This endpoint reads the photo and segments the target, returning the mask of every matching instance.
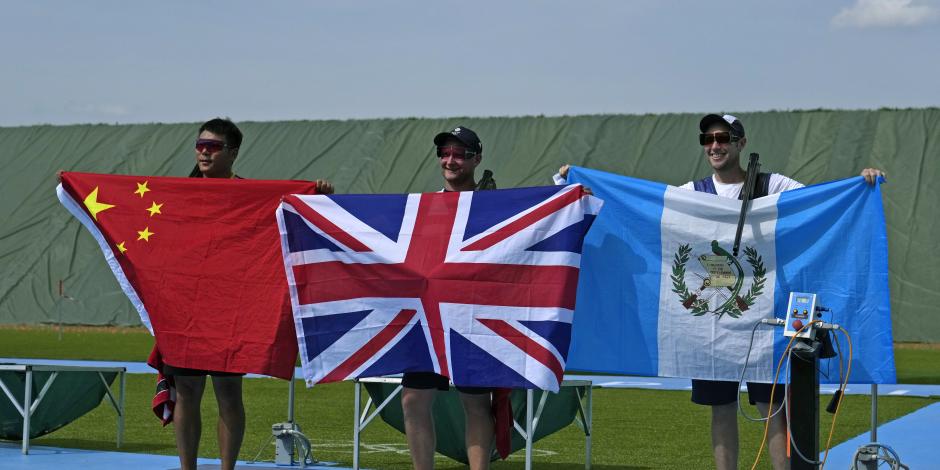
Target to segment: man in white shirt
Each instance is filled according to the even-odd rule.
[[[740,120],[731,115],[708,114],[701,119],[699,141],[704,150],[704,154],[713,170],[712,176],[683,184],[681,188],[710,193],[741,200],[746,174],[740,163],[740,156],[747,142],[743,125]],[[711,428],[713,450],[718,470],[737,469],[738,451],[737,394],[739,383],[732,381],[717,381],[692,379],[692,402],[710,406],[712,411]],[[786,417],[782,409],[779,414],[771,418],[768,433],[768,449],[775,469],[780,470],[790,468],[787,456]],[[774,173],[761,173],[756,180],[751,198],[760,197],[802,187],[805,185],[785,176]],[[770,405],[771,384],[749,383],[747,385],[750,404],[756,405],[762,416],[766,418],[769,413],[776,412],[782,404],[785,391],[780,389],[774,395],[774,405],[772,411]]]
[[[711,176],[683,184],[681,188],[714,194],[740,200],[747,172],[741,166],[740,157],[747,142],[744,127],[739,119],[731,115],[708,114],[700,120],[699,143],[703,146],[704,154],[714,172]],[[718,470],[732,470],[737,468],[738,452],[737,397],[738,383],[733,381],[692,380],[692,399],[694,403],[711,406],[712,414],[711,427],[713,451]],[[781,409],[779,414],[771,419],[768,431],[768,447],[773,465],[776,470],[788,469],[786,417]],[[774,173],[759,173],[751,199],[800,188],[804,185],[788,177]],[[782,389],[774,393],[774,408],[770,408],[770,384],[747,383],[749,401],[757,407],[762,416],[767,417],[769,411],[776,412],[786,394]],[[870,185],[884,173],[878,169],[866,168],[861,173]],[[563,165],[554,179],[557,185],[564,183],[569,169],[568,165]]]
[[[747,142],[743,125],[735,116],[710,114],[702,118],[700,125],[699,143],[703,146],[705,156],[713,170],[713,175],[681,186],[681,188],[716,194],[723,197],[740,199],[746,174],[740,163],[740,156]],[[757,197],[803,187],[805,185],[779,174],[760,174],[755,190]]]
[[[701,119],[699,141],[704,150],[704,154],[713,170],[712,176],[683,184],[681,188],[710,193],[741,200],[746,171],[741,167],[740,157],[747,141],[743,125],[739,119],[731,115],[708,114]],[[719,470],[736,469],[738,457],[737,396],[738,382],[692,380],[692,401],[699,404],[712,406],[712,442],[716,465]],[[788,469],[786,415],[781,409],[779,414],[771,419],[768,432],[768,448],[774,468],[778,470]],[[751,199],[803,187],[801,183],[782,175],[774,173],[759,173]],[[785,395],[785,391],[775,392],[773,411],[770,406],[770,384],[747,383],[749,402],[756,405],[762,416],[767,417],[769,411],[776,412]],[[861,173],[871,185],[882,173],[879,169],[866,168]]]

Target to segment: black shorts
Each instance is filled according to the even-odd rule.
[[[234,373],[184,368],[175,367],[167,364],[164,364],[162,373],[166,376],[207,376],[205,375],[220,377],[234,377],[243,376],[246,374],[240,373]]]
[[[449,390],[449,380],[444,376],[431,372],[407,372],[403,374],[401,384],[405,387],[415,389],[435,389],[445,391]],[[459,392],[474,395],[479,395],[491,393],[494,389],[486,387],[467,387],[457,386],[456,388]]]
[[[702,405],[725,405],[737,402],[738,382],[730,381],[717,381],[692,379],[692,391],[691,402]],[[770,399],[772,384],[747,382],[749,402],[753,406],[756,402],[769,403]],[[778,384],[774,391],[773,403],[782,403],[786,393],[785,384]]]

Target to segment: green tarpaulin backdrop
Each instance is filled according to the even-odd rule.
[[[563,162],[678,185],[711,173],[697,140],[699,114],[552,117],[411,119],[338,121],[238,122],[246,137],[234,168],[240,176],[256,179],[330,179],[342,193],[401,193],[439,190],[441,181],[432,143],[434,134],[461,124],[476,130],[484,143],[483,167],[493,170],[499,188],[550,184],[550,177]],[[105,325],[139,325],[138,316],[120,290],[94,241],[59,204],[54,192],[56,170],[143,175],[187,175],[194,165],[193,145],[199,123],[176,124],[41,126],[0,129],[0,163],[3,173],[0,206],[0,324],[55,323]],[[936,234],[940,220],[940,108],[903,110],[734,113],[744,122],[749,140],[745,152],[759,152],[763,170],[778,172],[810,184],[857,175],[862,168],[871,166],[885,169],[889,178],[883,194],[888,224],[890,283],[895,340],[940,342],[940,243]],[[61,300],[58,293],[59,280],[73,300]]]

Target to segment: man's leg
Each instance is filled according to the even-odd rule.
[[[738,452],[738,445],[737,402],[728,404],[711,406],[712,412],[711,430],[713,451],[717,470],[737,470]]]
[[[201,400],[205,386],[205,376],[189,376],[175,375],[176,401],[173,413],[174,432],[181,466],[181,470],[195,470],[201,430],[201,416],[200,412]]]
[[[436,447],[436,438],[432,413],[432,408],[437,391],[436,389],[417,389],[405,387],[402,390],[402,404],[406,436],[413,464],[414,470],[430,470],[434,468],[434,454]]]
[[[775,470],[788,470],[790,467],[787,455],[788,445],[785,410],[781,410],[775,417],[770,420],[768,432],[768,452]],[[755,403],[762,417],[768,417],[768,410],[770,407],[768,403],[759,402]],[[777,403],[772,406],[772,411],[776,411],[783,404]]]
[[[492,414],[490,393],[479,394],[459,393],[464,410],[466,419],[465,438],[469,465],[472,470],[488,470],[491,458],[494,439],[494,423]]]
[[[223,469],[233,469],[237,460],[244,434],[245,426],[245,412],[242,397],[242,376],[212,376],[213,386],[219,410],[219,418],[217,428],[218,439]]]

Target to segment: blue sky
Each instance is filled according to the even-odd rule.
[[[0,1],[0,61],[0,126],[85,123],[197,122],[219,115],[238,121],[412,117],[553,115],[727,111],[731,112],[820,108],[849,109],[940,106],[940,0],[838,0],[668,1],[664,0],[492,1],[159,1]]]

